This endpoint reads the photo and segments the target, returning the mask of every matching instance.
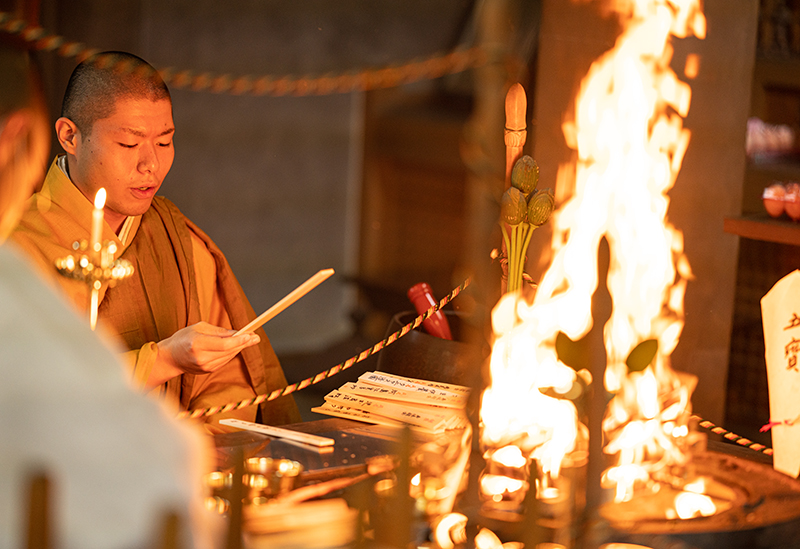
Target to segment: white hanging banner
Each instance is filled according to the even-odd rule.
[[[800,270],[796,270],[777,282],[761,300],[762,318],[765,342],[765,351],[769,396],[774,469],[795,478],[800,474]]]

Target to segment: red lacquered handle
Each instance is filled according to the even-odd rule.
[[[436,305],[438,302],[434,297],[430,286],[426,282],[421,282],[411,287],[408,291],[408,296],[419,314],[423,314],[432,306]],[[437,311],[423,322],[423,328],[431,335],[445,339],[452,340],[452,336],[447,318],[442,311]]]

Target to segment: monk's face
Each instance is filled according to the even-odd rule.
[[[74,155],[69,165],[70,177],[79,189],[92,201],[99,188],[105,188],[107,193],[105,216],[110,226],[116,230],[127,216],[143,214],[150,206],[152,200],[170,169],[174,159],[172,105],[168,99],[156,101],[126,98],[117,101],[115,111],[110,117],[96,120],[89,135],[78,135]]]

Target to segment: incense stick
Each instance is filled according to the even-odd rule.
[[[234,336],[236,336],[253,331],[267,322],[332,275],[334,272],[334,268],[321,270],[307,280],[262,314],[235,333]]]

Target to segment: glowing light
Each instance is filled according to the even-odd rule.
[[[523,455],[520,449],[515,446],[507,446],[498,450],[492,454],[491,459],[500,464],[510,467],[525,467],[527,464],[527,460]]]
[[[496,549],[502,547],[502,543],[495,533],[483,527],[476,535],[474,540],[476,549]]]
[[[688,54],[684,68],[684,74],[688,79],[692,79],[696,78],[699,72],[700,60],[698,54]]]
[[[687,492],[680,492],[675,499],[675,510],[679,518],[684,519],[689,519],[701,516],[712,516],[716,511],[716,507],[712,499],[705,495]]]
[[[438,520],[433,529],[433,538],[437,545],[442,549],[453,549],[456,543],[461,544],[466,542],[466,533],[467,517],[459,513],[448,513]]]
[[[94,209],[103,209],[106,201],[107,195],[105,188],[100,188],[97,192],[95,196],[94,203]]]
[[[494,498],[497,502],[501,499],[503,494],[516,492],[522,489],[526,485],[523,480],[511,478],[503,475],[496,475],[488,474],[482,476],[480,481],[482,492],[486,494],[498,496]]]
[[[96,193],[94,201],[94,207],[92,213],[91,229],[90,233],[89,248],[90,253],[95,254],[98,259],[102,247],[101,243],[103,220],[104,222],[104,214],[103,210],[106,200],[106,192],[104,188],[100,188]],[[92,320],[92,329],[94,329],[94,320]],[[93,318],[96,313],[92,313]]]

